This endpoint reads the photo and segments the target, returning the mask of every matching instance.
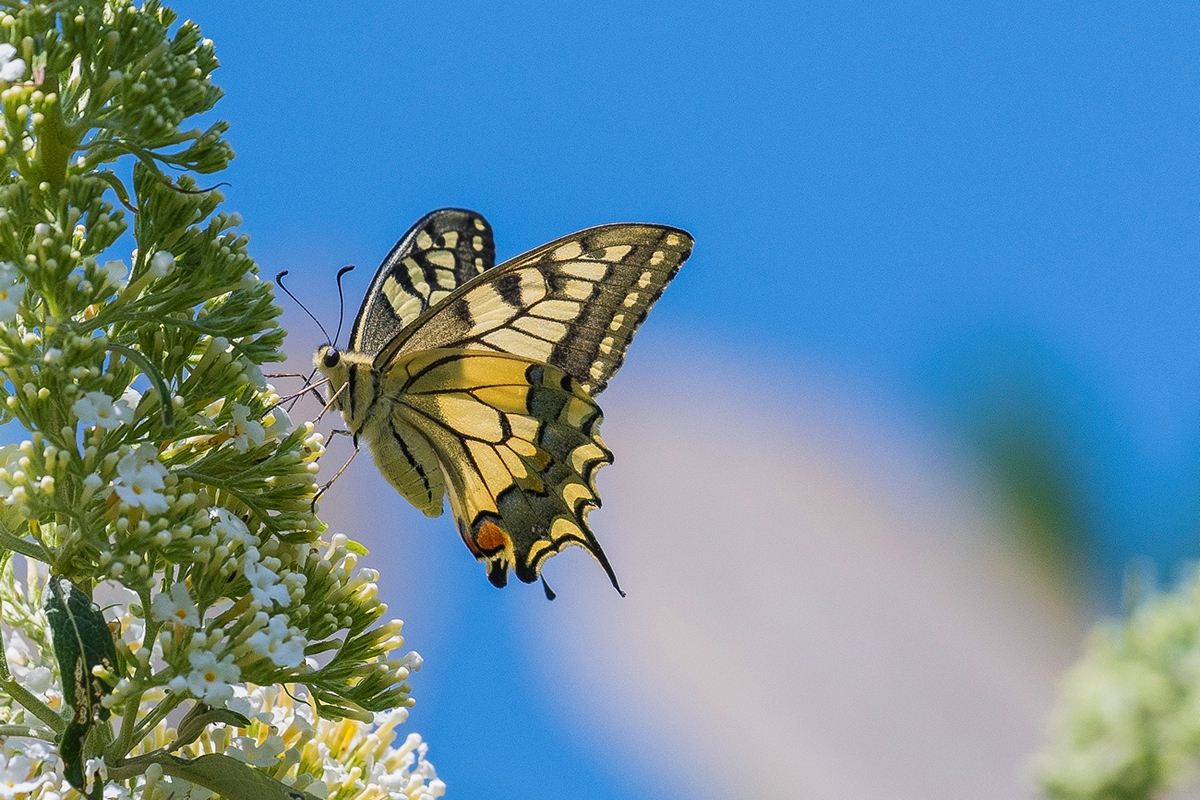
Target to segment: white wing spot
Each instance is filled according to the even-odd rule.
[[[666,238],[666,243],[670,246],[675,246],[680,243],[680,239],[678,235],[673,233],[669,233]]]
[[[628,293],[623,302],[624,307],[632,307],[637,301],[640,293],[636,291],[632,291]]]
[[[398,317],[403,319],[405,312],[410,310],[415,305],[418,314],[421,306],[421,299],[415,297],[401,286],[391,275],[385,279],[382,290]]]
[[[602,281],[608,272],[608,267],[602,263],[591,263],[579,261],[571,261],[561,265],[560,270],[564,273],[576,277],[582,278],[593,281]]]
[[[459,235],[458,231],[447,231],[443,236],[443,243],[446,248],[453,249],[457,247]]]
[[[615,343],[615,338],[611,336],[607,336],[599,343],[599,349],[606,355],[610,354]]]
[[[474,262],[477,270],[481,272],[483,271],[484,265],[483,259],[479,257],[476,257]]]
[[[450,270],[439,268],[435,270],[435,278],[438,285],[445,289],[454,289],[456,285],[455,275]]]
[[[650,271],[644,271],[640,277],[637,285],[641,288],[646,288],[650,285],[653,278],[653,273]]]
[[[664,251],[659,250],[653,253],[649,262],[651,266],[656,266],[664,261],[665,255]]]
[[[410,257],[403,260],[402,263],[406,268],[411,282],[415,285],[424,279],[424,270],[419,266],[415,260]]]
[[[435,305],[441,302],[445,297],[449,296],[450,292],[442,290],[438,290],[431,293],[429,300],[431,306]]]
[[[553,256],[554,260],[564,261],[571,260],[579,257],[583,252],[580,244],[576,240],[562,245],[554,251]]]
[[[421,312],[423,307],[421,298],[409,295],[407,299],[401,304],[399,308],[393,307],[398,318],[406,323],[417,317]]]
[[[494,331],[483,337],[485,341],[506,352],[545,362],[552,353],[555,344],[538,339],[511,328],[503,328]]]
[[[448,250],[437,249],[429,252],[426,257],[432,263],[436,266],[449,270],[453,269],[456,263],[456,259],[454,254]]]
[[[531,308],[530,313],[544,318],[565,321],[572,321],[578,316],[581,306],[575,301],[556,299],[542,301]]]
[[[604,365],[602,361],[595,361],[588,372],[593,379],[600,379],[604,372]]]
[[[433,241],[429,234],[423,230],[417,233],[416,243],[419,248],[423,250],[430,249],[433,245]]]
[[[475,251],[481,251],[483,248],[483,241],[482,237],[478,236],[474,236],[472,240],[472,246]]]
[[[473,224],[476,229],[480,231],[483,231],[487,228],[483,220],[479,218],[475,218],[473,221]]]
[[[521,304],[527,307],[540,300],[545,296],[548,290],[543,276],[538,270],[534,269],[521,270],[520,294]]]
[[[567,280],[563,282],[562,293],[568,298],[581,301],[590,299],[594,291],[595,285],[586,281],[578,280]]]
[[[559,341],[566,336],[567,327],[560,322],[531,317],[523,317],[513,321],[512,326],[541,338],[553,341]]]
[[[415,291],[421,295],[427,297],[429,296],[431,289],[428,283],[422,280],[414,285]]]
[[[598,260],[612,262],[619,262],[634,249],[632,245],[615,245],[587,253],[582,257],[591,260]]]
[[[516,312],[499,294],[494,287],[487,285],[482,285],[470,292],[465,298],[473,324],[471,335],[478,335],[496,328],[508,322]]]
[[[610,323],[610,330],[615,331],[619,330],[623,323],[624,318],[624,314],[619,313],[615,315]]]

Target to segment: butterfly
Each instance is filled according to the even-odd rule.
[[[344,351],[326,343],[315,352],[314,364],[328,380],[330,406],[339,410],[356,443],[365,440],[380,471],[397,491],[428,516],[440,516],[446,496],[466,548],[486,566],[490,583],[503,588],[511,571],[524,583],[536,581],[546,560],[569,546],[582,546],[600,563],[616,590],[622,593],[613,569],[586,521],[588,511],[600,505],[595,473],[614,458],[599,436],[602,413],[595,400],[621,365],[629,343],[651,307],[692,250],[693,238],[682,229],[650,224],[610,224],[579,231],[495,266],[492,228],[479,213],[449,207],[429,213],[414,224],[384,259],[366,293]]]

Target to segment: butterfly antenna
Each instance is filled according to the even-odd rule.
[[[316,317],[296,297],[283,283],[283,278],[290,272],[287,270],[282,270],[276,276],[276,282],[285,293],[315,322],[326,338],[327,342],[334,344],[335,340],[330,339],[327,331]]]
[[[337,333],[332,343],[336,345],[341,332],[344,319],[344,308],[345,310],[342,282],[342,277],[349,272],[355,269],[354,265],[347,265],[340,269],[337,274],[336,280],[339,296],[339,320],[337,329]]]

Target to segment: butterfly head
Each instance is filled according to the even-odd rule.
[[[341,363],[341,354],[335,346],[327,344],[319,348],[314,357],[314,365],[327,375],[338,368]]]
[[[342,353],[333,345],[327,344],[320,347],[314,355],[313,364],[328,381],[328,398],[338,397],[337,407],[341,410],[341,396],[344,395],[343,389],[349,378],[348,364]]]

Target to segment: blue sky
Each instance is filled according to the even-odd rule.
[[[1093,527],[1103,603],[1111,603],[1122,565],[1143,552],[1163,562],[1196,554],[1200,441],[1200,11],[1194,3],[1118,4],[794,3],[376,3],[251,3],[209,0],[173,4],[216,41],[224,99],[218,107],[238,155],[227,175],[229,206],[241,212],[263,271],[292,270],[294,287],[325,320],[335,319],[333,273],[350,262],[352,304],[391,243],[423,212],[446,205],[473,207],[492,221],[501,259],[585,226],[628,219],[670,223],[696,235],[695,255],[665,294],[633,349],[709,351],[716,381],[723,363],[750,366],[761,392],[785,399],[809,372],[823,374],[968,449],[961,419],[1014,377],[1038,396]],[[383,522],[447,541],[396,548],[399,574],[451,572],[440,595],[412,596],[415,609],[395,608],[432,666],[417,678],[413,723],[434,742],[433,758],[459,797],[663,797],[668,790],[643,781],[654,765],[617,768],[537,692],[538,674],[514,628],[541,593],[490,590],[476,564],[462,564],[448,520],[427,523],[397,504],[387,506]],[[288,309],[301,351],[317,341],[307,321]],[[442,626],[433,634],[415,627],[422,618]]]

